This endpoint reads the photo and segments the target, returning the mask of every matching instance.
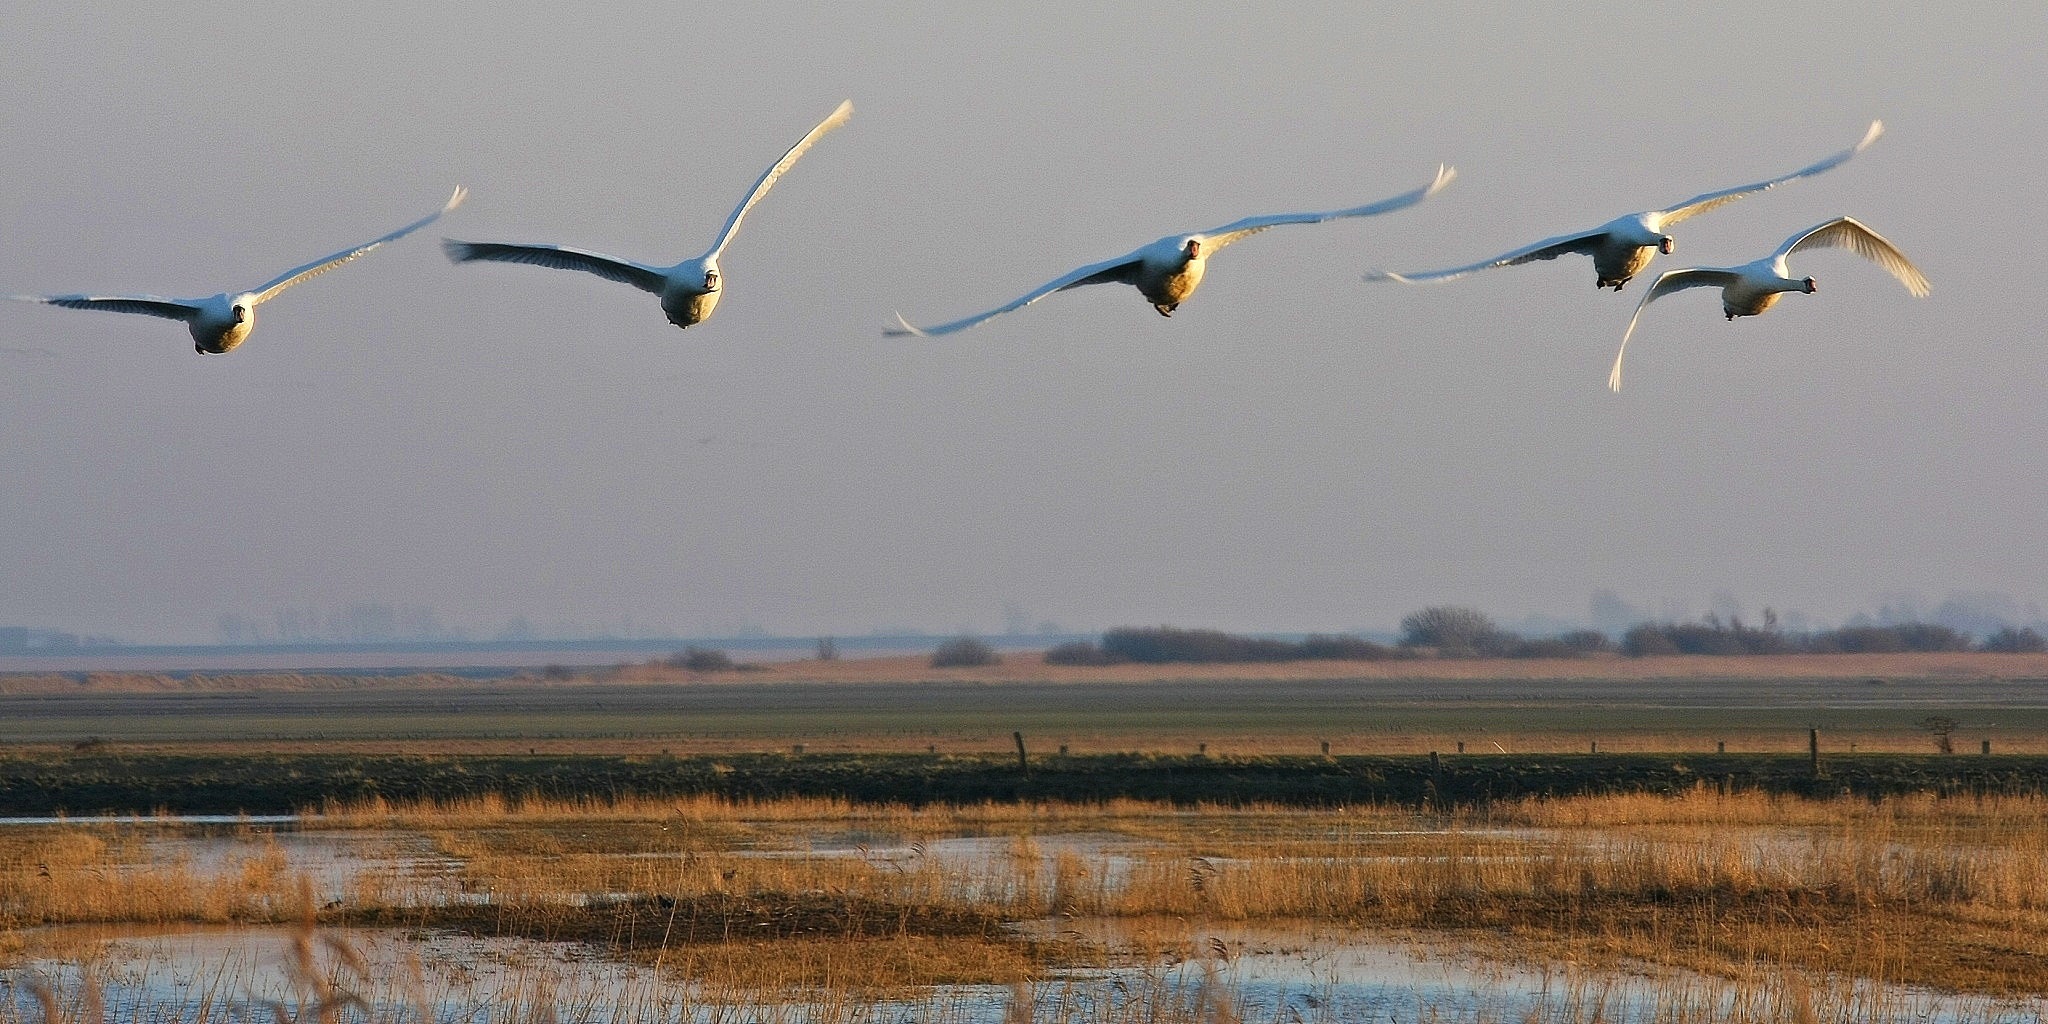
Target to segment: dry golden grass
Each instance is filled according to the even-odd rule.
[[[460,866],[460,885],[488,902],[452,904],[400,881],[353,891],[322,922],[454,927],[476,932],[596,942],[728,987],[848,987],[869,979],[1014,982],[1081,955],[1071,946],[1030,945],[1001,928],[1004,921],[1075,918],[1241,922],[1328,921],[1352,927],[1458,935],[1508,956],[1609,964],[1638,959],[1752,980],[1787,968],[1984,993],[2048,993],[2048,799],[2024,797],[1803,800],[1701,788],[1679,795],[1532,799],[1426,819],[1404,809],[1177,808],[1125,800],[1107,805],[858,808],[831,800],[476,801],[337,809],[321,826],[417,832]],[[13,926],[61,921],[289,921],[308,904],[305,881],[275,848],[252,836],[250,852],[217,865],[149,864],[134,827],[74,826],[24,830],[0,844],[0,923]],[[968,853],[929,854],[929,844],[948,837],[991,837]],[[814,854],[808,844],[829,836],[841,848]]]
[[[21,927],[55,923],[106,922],[157,924],[176,922],[228,923],[288,920],[302,908],[304,877],[293,871],[277,846],[256,843],[224,864],[198,865],[185,860],[158,864],[149,858],[138,835],[125,830],[103,827],[21,830],[0,836],[0,926]]]

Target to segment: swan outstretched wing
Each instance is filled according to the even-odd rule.
[[[786,152],[781,158],[763,174],[743,201],[735,208],[705,259],[714,260],[735,234],[743,219],[755,203],[759,201],[785,172],[790,169],[822,135],[846,122],[854,110],[850,100],[845,100],[829,115]]]
[[[666,276],[663,270],[603,254],[556,245],[463,241],[445,238],[443,245],[448,256],[453,262],[492,261],[523,264],[588,273],[657,294],[663,292]]]
[[[200,305],[186,301],[149,296],[97,296],[75,295],[49,296],[14,295],[7,298],[19,301],[34,302],[76,309],[139,314],[189,322],[201,312]]]
[[[1655,231],[1750,195],[1791,181],[1825,172],[1845,162],[1873,143],[1883,132],[1883,121],[1873,121],[1862,139],[1854,146],[1816,163],[1779,177],[1699,195],[1668,209],[1654,213],[1649,217]]]
[[[1252,234],[1278,226],[1292,224],[1318,223],[1336,219],[1377,215],[1395,211],[1417,204],[1447,186],[1457,176],[1454,168],[1441,163],[1432,181],[1424,186],[1381,201],[1353,208],[1330,211],[1283,214],[1249,217],[1198,235],[1210,249],[1219,249]]]
[[[1651,302],[1664,295],[1694,287],[1724,287],[1739,280],[1740,275],[1730,270],[1710,268],[1686,268],[1667,271],[1661,274],[1641,299],[1624,335],[1611,371],[1608,384],[1612,391],[1619,392],[1621,385],[1621,368],[1626,346],[1644,311]]]
[[[1454,280],[1480,270],[1552,259],[1571,254],[1594,254],[1609,236],[1603,228],[1590,231],[1553,237],[1481,262],[1443,270],[1403,274],[1378,270],[1366,275],[1366,281],[1389,280],[1404,283],[1439,283]]]
[[[364,244],[332,255],[286,272],[256,290],[254,302],[264,302],[283,290],[306,279],[317,276],[354,259],[386,243],[400,238],[425,226],[462,203],[467,194],[466,188],[457,185],[447,203],[436,212],[397,230]]]
[[[1915,297],[1926,297],[1932,289],[1929,280],[1895,245],[1860,222],[1850,217],[1840,217],[1794,235],[1783,244],[1774,256],[1782,274],[1786,258],[1796,252],[1819,248],[1847,249],[1877,264],[1891,274]]]
[[[977,325],[996,316],[1024,307],[1058,291],[1088,285],[1104,283],[1130,283],[1133,274],[1143,265],[1138,253],[1133,253],[1116,259],[1081,267],[1036,289],[1009,303],[989,311],[941,325],[922,328],[911,325],[898,313],[898,327],[884,329],[885,336],[938,336],[954,333]]]

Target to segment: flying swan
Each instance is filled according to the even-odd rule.
[[[1913,297],[1926,297],[1931,291],[1928,280],[1895,245],[1852,217],[1839,217],[1793,235],[1770,256],[1737,267],[1676,269],[1660,274],[1639,303],[1625,333],[1608,381],[1611,391],[1620,391],[1622,362],[1626,346],[1647,306],[1659,297],[1688,288],[1713,286],[1721,288],[1723,309],[1727,319],[1761,314],[1775,304],[1783,292],[1814,293],[1817,289],[1814,277],[1790,278],[1786,259],[1795,252],[1820,248],[1846,248],[1881,266],[1900,282]]]
[[[748,195],[732,212],[713,246],[703,256],[683,261],[669,268],[656,267],[594,252],[553,245],[445,240],[444,247],[454,262],[498,261],[585,272],[659,295],[666,318],[678,328],[688,328],[710,317],[723,291],[718,259],[749,211],[822,135],[846,122],[854,108],[848,99],[801,139],[759,178]]]
[[[198,354],[223,354],[239,346],[253,330],[256,306],[293,285],[326,272],[419,229],[461,204],[468,190],[457,186],[448,202],[437,212],[367,243],[288,271],[254,291],[193,299],[170,299],[153,296],[102,296],[80,295],[38,296],[16,295],[8,298],[76,309],[131,313],[185,321]]]
[[[1456,171],[1441,164],[1431,184],[1379,202],[1343,210],[1250,217],[1206,232],[1168,236],[1114,259],[1081,267],[999,308],[933,327],[915,328],[898,313],[898,326],[884,330],[886,336],[939,336],[965,330],[999,315],[1027,306],[1057,291],[1103,283],[1133,284],[1162,316],[1168,316],[1193,294],[1205,275],[1207,259],[1226,246],[1245,237],[1280,225],[1316,223],[1342,218],[1370,216],[1407,208],[1436,193],[1452,181]]]
[[[1642,272],[1658,253],[1672,254],[1675,240],[1666,232],[1673,225],[1758,192],[1833,169],[1865,149],[1883,133],[1882,121],[1873,121],[1860,143],[1819,162],[1779,177],[1700,195],[1669,208],[1625,215],[1591,230],[1553,237],[1481,262],[1444,270],[1405,274],[1377,271],[1365,275],[1368,282],[1390,280],[1405,283],[1436,283],[1450,281],[1484,269],[1555,259],[1571,253],[1593,256],[1597,288],[1621,289],[1633,276]]]

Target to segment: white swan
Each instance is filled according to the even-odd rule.
[[[1168,316],[1195,291],[1205,273],[1207,258],[1233,242],[1276,226],[1382,214],[1411,206],[1436,193],[1453,180],[1456,171],[1441,164],[1431,184],[1376,203],[1343,210],[1250,217],[1206,232],[1168,236],[1115,259],[1083,266],[999,308],[945,324],[922,328],[912,326],[898,313],[898,326],[884,330],[886,336],[939,336],[961,331],[1065,289],[1101,283],[1133,284],[1162,316]]]
[[[451,261],[499,261],[586,272],[660,295],[662,309],[671,323],[682,329],[702,322],[712,314],[723,290],[718,260],[748,212],[822,135],[846,122],[854,108],[848,99],[801,139],[758,179],[753,188],[730,216],[711,249],[702,256],[663,268],[563,246],[446,240],[444,246]]]
[[[70,308],[140,314],[185,321],[198,354],[221,354],[233,350],[247,338],[255,323],[255,307],[291,286],[342,265],[382,245],[418,230],[461,204],[468,191],[459,185],[445,205],[437,212],[372,241],[291,270],[252,291],[192,299],[171,299],[148,295],[126,296],[100,296],[78,295],[42,296],[15,295],[8,298]]]
[[[1927,279],[1895,245],[1853,218],[1839,217],[1793,235],[1770,256],[1737,267],[1676,269],[1660,274],[1639,303],[1625,333],[1608,381],[1611,390],[1620,391],[1622,360],[1626,346],[1647,306],[1659,297],[1688,288],[1711,286],[1721,287],[1723,308],[1727,319],[1760,314],[1776,303],[1784,292],[1814,293],[1817,289],[1814,278],[1791,279],[1786,260],[1793,253],[1815,248],[1841,248],[1853,251],[1886,269],[1915,297],[1925,297],[1932,290]]]
[[[1591,230],[1553,237],[1481,262],[1445,270],[1403,274],[1379,271],[1366,275],[1366,281],[1390,280],[1405,283],[1435,283],[1453,280],[1483,269],[1554,259],[1571,253],[1592,255],[1596,272],[1596,287],[1620,290],[1628,280],[1645,269],[1657,253],[1671,254],[1676,244],[1666,229],[1682,221],[1775,186],[1828,171],[1864,150],[1883,133],[1882,121],[1873,121],[1861,141],[1851,148],[1784,176],[1699,195],[1669,208],[1625,215]]]

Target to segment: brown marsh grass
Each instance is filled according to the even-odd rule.
[[[1177,808],[1140,802],[940,808],[862,807],[831,800],[468,801],[335,807],[305,828],[385,829],[417,834],[459,866],[463,902],[396,883],[354,890],[317,917],[324,924],[405,925],[589,942],[727,986],[831,987],[884,978],[908,984],[1027,982],[1059,964],[1098,962],[1113,951],[1020,939],[1005,922],[1071,918],[1237,922],[1321,921],[1364,931],[1445,936],[1505,958],[1615,965],[1644,961],[1752,981],[1792,970],[1982,994],[2048,993],[2048,799],[2020,797],[1803,800],[1701,787],[1683,794],[1532,799],[1431,817],[1400,809]],[[65,921],[290,921],[304,906],[305,882],[274,843],[251,836],[249,853],[214,865],[150,862],[132,827],[65,825],[0,835],[0,923],[11,928]],[[976,837],[971,855],[932,853],[942,841]]]
[[[304,877],[292,870],[285,855],[274,843],[252,842],[247,849],[224,863],[200,865],[184,859],[162,864],[150,859],[144,848],[144,836],[131,830],[107,826],[76,826],[0,831],[0,927],[17,928],[56,923],[100,922],[153,924],[285,921],[300,910]]]

